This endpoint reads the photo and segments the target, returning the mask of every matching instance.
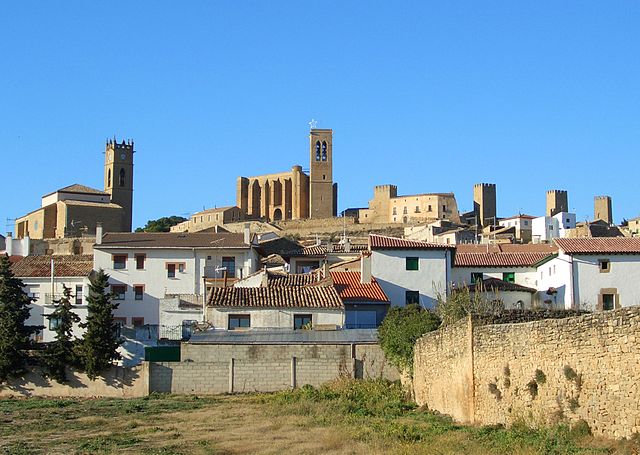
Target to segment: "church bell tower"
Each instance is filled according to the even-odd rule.
[[[104,191],[110,194],[111,202],[120,205],[124,210],[122,222],[122,230],[125,232],[132,232],[133,186],[133,164],[134,144],[132,140],[124,141],[118,143],[114,136],[114,140],[108,140],[106,144],[105,157]]]
[[[332,129],[320,129],[312,128],[310,131],[310,164],[309,187],[309,218],[328,218],[336,215],[337,207],[337,185],[333,185],[332,170]]]

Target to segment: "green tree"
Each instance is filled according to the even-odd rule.
[[[79,349],[82,364],[87,375],[91,380],[95,380],[100,374],[111,366],[113,361],[121,358],[117,350],[122,342],[117,334],[117,327],[114,320],[113,313],[119,304],[113,301],[111,293],[107,292],[109,276],[101,269],[90,278],[89,294],[86,300],[88,311],[86,322],[80,325],[86,331],[80,344]]]
[[[25,323],[29,317],[32,300],[23,290],[24,284],[20,279],[16,278],[11,270],[8,257],[4,254],[0,259],[0,383],[5,382],[8,378],[18,376],[24,372],[28,359],[28,350],[32,345],[30,335],[36,331],[36,327],[26,326]]]
[[[76,350],[78,344],[73,335],[73,325],[80,322],[80,318],[73,310],[71,289],[63,285],[63,296],[59,299],[54,301],[54,310],[50,315],[46,316],[49,320],[51,325],[55,326],[56,339],[47,346],[42,355],[42,359],[45,369],[45,375],[52,378],[58,382],[63,383],[67,382],[66,367],[78,366],[78,356]]]
[[[440,324],[440,320],[434,312],[427,310],[416,304],[410,304],[403,307],[391,307],[378,330],[379,342],[387,360],[401,370],[407,370],[412,371],[414,346],[417,339],[426,333],[437,329]]]
[[[149,220],[143,228],[137,228],[135,232],[169,232],[171,227],[176,225],[182,222],[187,221],[187,219],[179,216],[172,216],[168,217],[163,217],[156,220]]]

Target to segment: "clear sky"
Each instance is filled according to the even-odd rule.
[[[472,208],[472,185],[477,182],[497,183],[499,217],[523,213],[543,215],[546,189],[568,189],[570,207],[581,220],[592,216],[594,194],[612,195],[615,221],[640,215],[640,1],[334,1],[226,1],[4,2],[0,9],[0,156],[3,172],[0,189],[0,215],[2,223],[39,207],[40,196],[75,182],[102,189],[104,140],[113,136],[135,139],[134,226],[165,215],[185,215],[206,207],[234,205],[236,176],[286,171],[295,163],[308,168],[308,123],[313,117],[321,128],[334,129],[334,178],[339,184],[339,209],[367,205],[375,184],[396,183],[400,194],[454,191],[461,211]]]

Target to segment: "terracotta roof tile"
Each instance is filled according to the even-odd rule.
[[[345,249],[343,244],[334,244],[329,247],[325,245],[317,245],[309,246],[289,252],[287,256],[323,256],[329,253],[345,253]],[[368,244],[350,244],[350,253],[356,253],[369,250]]]
[[[332,271],[330,275],[334,285],[339,295],[343,302],[380,302],[387,303],[389,300],[373,276],[370,283],[361,283],[361,276],[360,272],[352,271],[348,272]]]
[[[534,252],[512,253],[501,253],[456,253],[454,263],[454,267],[532,267],[537,263],[551,256],[554,253]]]
[[[344,307],[335,288],[330,286],[322,287],[307,287],[293,286],[291,287],[237,287],[213,288],[208,299],[207,306],[220,307],[236,307],[240,308],[247,307],[278,308],[316,308],[343,309]]]
[[[369,239],[371,249],[404,249],[402,250],[411,249],[418,250],[441,249],[439,250],[455,249],[454,245],[439,244],[424,242],[423,241],[409,240],[375,234],[370,234]]]
[[[503,243],[499,244],[456,244],[456,250],[457,254],[464,253],[496,253],[500,252],[509,253],[521,253],[542,252],[546,252],[550,253],[557,252],[558,248],[552,244],[520,244]]]
[[[106,192],[96,189],[83,185],[77,184],[73,184],[57,190],[57,192],[78,193],[85,194],[108,195]]]
[[[249,248],[249,245],[244,243],[244,235],[241,233],[182,233],[178,232],[148,233],[117,233],[109,232],[104,235],[102,241],[102,245],[95,245],[95,249],[108,248],[199,248],[203,249],[226,248]]]
[[[498,291],[503,292],[526,292],[533,293],[537,292],[535,289],[512,283],[492,277],[492,278],[483,279],[481,287],[476,283],[466,286],[472,292],[479,288],[480,291],[485,291],[494,292]]]
[[[311,273],[303,274],[280,274],[267,272],[267,287],[280,287],[305,286],[317,282],[317,278],[315,274]]]
[[[78,255],[58,256],[44,255],[42,256],[27,256],[17,262],[12,264],[12,270],[16,277],[51,277],[51,260],[54,259],[54,276],[59,277],[85,277],[89,275],[93,269],[93,255]]]
[[[561,250],[568,254],[590,253],[599,254],[603,253],[616,254],[640,254],[640,238],[634,237],[629,238],[625,237],[619,237],[607,238],[601,237],[599,238],[569,238],[555,239],[555,242]]]

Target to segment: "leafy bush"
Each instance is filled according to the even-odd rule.
[[[440,325],[440,320],[436,314],[416,304],[411,304],[404,307],[392,307],[387,314],[378,330],[378,336],[381,347],[388,361],[400,369],[412,370],[414,346],[417,339],[426,333],[437,329]]]
[[[448,296],[439,292],[437,296],[438,302],[434,311],[441,320],[443,325],[450,325],[465,317],[470,314],[496,314],[502,312],[504,309],[503,301],[497,300],[490,301],[484,298],[480,292],[471,293],[468,288],[464,287],[459,289],[452,289]]]

